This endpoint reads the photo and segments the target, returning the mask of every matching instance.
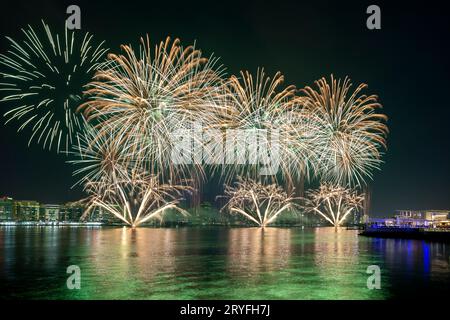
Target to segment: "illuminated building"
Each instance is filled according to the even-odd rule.
[[[14,201],[12,198],[6,197],[2,197],[4,198],[0,198],[0,221],[5,222],[12,221],[15,219],[14,214]]]
[[[60,205],[52,204],[43,204],[45,205],[41,205],[41,214],[42,212],[40,219],[41,220],[48,222],[55,222],[60,220]]]
[[[15,201],[14,202],[14,207],[13,209],[15,213],[16,219],[18,221],[39,221],[40,205],[37,201],[21,200],[17,200]]]
[[[59,217],[60,221],[64,221],[79,222],[81,218],[84,211],[84,207],[76,203],[71,202],[65,204],[60,207],[60,213]]]
[[[425,228],[429,228],[444,227],[450,225],[450,210],[397,210],[395,215],[391,218],[371,218],[368,224],[375,226],[398,227]]]
[[[103,208],[99,207],[94,207],[91,211],[86,217],[86,221],[93,222],[114,223],[122,223],[121,220],[105,211]],[[116,206],[111,206],[119,210],[124,210],[119,207],[120,206],[114,205]]]

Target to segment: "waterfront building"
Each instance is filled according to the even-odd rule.
[[[60,205],[54,204],[45,204],[41,206],[41,213],[40,218],[39,220],[47,222],[55,222],[60,221]]]
[[[13,208],[15,215],[17,221],[38,221],[39,219],[40,209],[40,205],[37,201],[23,200],[18,200],[14,201],[14,208]]]
[[[15,200],[9,197],[0,197],[0,222],[74,222],[80,222],[83,215],[87,207],[79,202],[70,202],[62,205],[58,204],[40,204],[39,202],[31,200]],[[114,223],[120,222],[119,219],[105,212],[103,208],[97,207],[93,207],[83,220],[85,222]]]
[[[369,224],[373,226],[398,227],[423,228],[437,228],[450,226],[450,210],[397,210],[392,218],[369,218]]]
[[[85,221],[92,222],[107,223],[105,224],[116,223],[122,223],[122,221],[118,218],[113,215],[106,212],[104,208],[100,207],[96,207],[92,208],[85,218]],[[115,205],[117,206],[112,206],[115,208],[120,211],[124,211],[120,207],[120,206]]]
[[[92,207],[85,217],[84,220],[90,222],[105,222],[105,220],[108,216],[108,214],[105,214],[104,209],[100,207]]]
[[[425,211],[424,212],[424,218],[428,220],[437,221],[442,221],[450,219],[450,211],[446,210],[427,210]]]
[[[357,210],[355,211],[349,215],[349,216],[346,220],[348,224],[352,224],[357,225],[363,223],[365,218],[364,210]]]
[[[15,220],[14,209],[14,201],[12,198],[8,197],[3,197],[1,198],[0,199],[0,222],[10,222]]]
[[[60,221],[62,221],[79,222],[82,216],[85,209],[85,207],[75,202],[70,202],[61,206],[60,211]]]
[[[401,225],[415,227],[436,227],[440,222],[448,220],[449,218],[450,211],[446,210],[397,210],[395,217],[397,225]]]

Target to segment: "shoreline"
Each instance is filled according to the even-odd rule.
[[[387,227],[385,228],[369,228],[359,233],[359,235],[368,237],[383,238],[405,239],[420,240],[435,241],[446,242],[450,242],[450,230],[441,230],[417,228],[391,228]]]
[[[11,227],[63,227],[67,226],[72,227],[85,227],[89,226],[102,227],[124,227],[131,228],[130,225],[99,222],[0,222],[0,227],[10,226]],[[256,225],[236,224],[219,224],[209,223],[201,224],[179,223],[168,223],[159,225],[153,224],[146,224],[138,227],[137,229],[142,228],[174,228],[197,227],[221,227],[244,228],[260,228]],[[302,225],[292,224],[293,225],[286,224],[273,224],[265,228],[298,228],[302,229],[323,227],[324,228],[333,226],[321,225]],[[342,229],[349,230],[356,230],[343,226]]]

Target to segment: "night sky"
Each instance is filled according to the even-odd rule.
[[[118,52],[120,43],[137,44],[139,37],[148,33],[153,41],[163,40],[168,35],[181,38],[183,44],[191,44],[194,40],[206,55],[213,54],[220,57],[229,74],[235,74],[242,70],[255,71],[261,65],[271,74],[280,71],[285,75],[286,84],[293,84],[300,88],[332,73],[338,77],[350,76],[354,83],[364,82],[369,84],[368,93],[377,94],[389,119],[388,149],[380,172],[376,173],[372,183],[372,214],[380,216],[390,215],[396,209],[450,209],[450,131],[448,125],[450,114],[448,95],[450,89],[449,64],[450,50],[449,44],[450,26],[449,11],[435,1],[422,1],[416,5],[409,1],[397,1],[396,5],[375,1],[334,1],[330,3],[323,1],[249,1],[245,4],[228,1],[212,1],[201,3],[186,0],[182,5],[171,1],[76,1],[33,1],[14,0],[2,3],[0,26],[0,50],[5,51],[5,35],[21,39],[20,28],[28,24],[37,25],[42,17],[56,30],[64,24],[68,4],[79,4],[82,12],[82,30],[94,33],[96,39],[105,39],[112,52]],[[79,189],[70,189],[76,180],[72,175],[73,167],[66,163],[67,158],[54,152],[43,151],[38,144],[27,148],[28,136],[16,133],[17,122],[3,126],[3,118],[0,127],[0,150],[1,162],[0,196],[6,195],[19,199],[33,199],[43,202],[59,203],[80,198],[82,194]],[[371,4],[379,4],[382,15],[382,30],[368,30],[366,26],[366,7]]]

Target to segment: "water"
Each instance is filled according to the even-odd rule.
[[[268,228],[264,230],[253,228],[200,227],[196,228],[141,228],[137,229],[104,227],[90,228],[78,227],[0,227],[0,297],[11,299],[23,298],[34,299],[381,299],[440,296],[444,297],[449,295],[450,274],[449,261],[450,245],[413,240],[379,239],[360,237],[355,230],[341,230],[337,232],[332,228],[301,229],[297,228]],[[67,290],[66,282],[68,275],[65,271],[69,265],[78,265],[81,270],[81,290]],[[367,290],[368,265],[378,265],[381,270],[381,290]]]

